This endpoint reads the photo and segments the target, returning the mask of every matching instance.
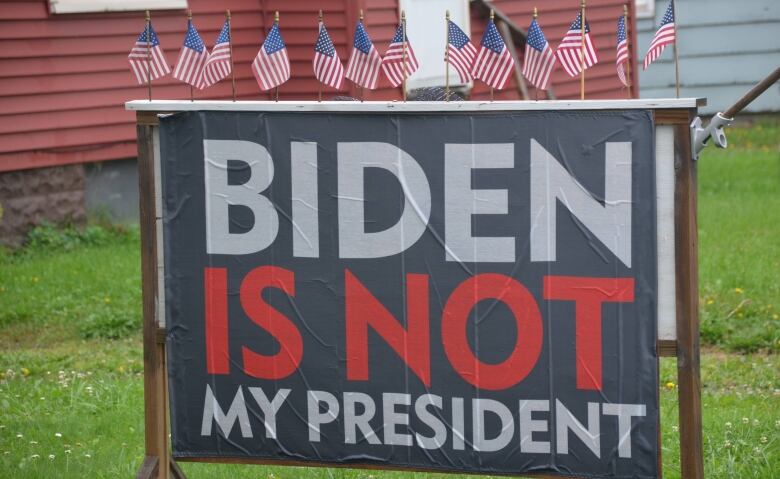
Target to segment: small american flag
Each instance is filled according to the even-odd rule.
[[[171,72],[170,68],[165,57],[157,36],[150,22],[137,39],[128,57],[129,62],[139,84],[146,84],[148,75],[152,81]],[[151,55],[151,61],[148,60]]]
[[[315,47],[315,53],[313,63],[315,77],[322,83],[337,89],[341,88],[343,81],[344,72],[342,64],[324,24],[320,21],[318,38]]]
[[[625,20],[625,16],[621,16],[618,18],[617,41],[616,66],[619,79],[624,86],[628,86],[628,81],[626,77],[626,65],[628,61],[628,53]]]
[[[674,5],[672,0],[669,4],[662,20],[661,24],[652,41],[649,49],[644,60],[644,70],[662,54],[666,46],[675,42],[676,32],[674,14]]]
[[[226,20],[213,48],[205,63],[203,70],[203,82],[206,87],[211,86],[226,77],[231,73],[231,56],[230,33],[230,21]]]
[[[538,89],[542,90],[546,90],[552,72],[556,62],[555,56],[536,20],[537,19],[533,19],[527,33],[524,64],[522,73],[525,78]]]
[[[372,89],[376,88],[378,81],[378,73],[382,63],[382,59],[372,42],[365,29],[361,20],[357,24],[354,37],[353,48],[347,68],[346,77],[358,85],[365,88]]]
[[[394,36],[382,60],[382,69],[392,85],[397,87],[407,78],[419,68],[419,64],[416,58],[410,42],[408,38],[405,34],[405,26],[402,22],[398,27]]]
[[[466,83],[472,80],[471,70],[477,51],[466,34],[453,21],[448,21],[448,29],[447,62],[452,65],[458,74],[461,83]]]
[[[483,36],[480,49],[478,53],[472,69],[472,74],[474,78],[479,79],[496,89],[502,89],[506,84],[510,74],[514,66],[514,61],[510,53],[498,31],[494,22],[490,20]]]
[[[580,11],[556,51],[556,55],[567,74],[572,77],[577,76],[582,70],[582,14]],[[597,54],[590,37],[589,23],[585,20],[584,55],[584,67],[586,69],[594,65],[598,62]]]
[[[290,77],[290,63],[285,44],[280,34],[278,24],[275,23],[269,33],[266,39],[252,64],[252,71],[261,89],[265,91],[278,86],[287,81]]]
[[[173,74],[173,77],[202,90],[205,86],[202,81],[203,66],[208,56],[208,52],[203,41],[194,26],[190,19],[182,48],[180,52],[176,67]]]

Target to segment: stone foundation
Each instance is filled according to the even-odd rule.
[[[85,173],[83,164],[62,166],[0,173],[0,207],[2,211],[0,218],[0,243],[9,246],[17,246],[22,244],[29,230],[43,222],[58,224],[84,224],[86,220],[85,199]]]

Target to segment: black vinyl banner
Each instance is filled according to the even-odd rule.
[[[160,118],[160,144],[164,234],[164,282],[173,455],[180,458],[231,458],[503,474],[534,473],[597,478],[658,477],[658,377],[656,347],[656,233],[654,128],[651,111],[604,111],[359,113],[345,112],[184,112]]]

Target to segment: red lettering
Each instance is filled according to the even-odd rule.
[[[407,274],[406,294],[407,298],[407,325],[406,330],[376,298],[349,270],[345,270],[346,322],[347,376],[349,380],[369,380],[368,355],[368,326],[370,325],[401,358],[408,367],[426,386],[430,386],[430,362],[428,276],[421,274]]]
[[[248,273],[241,284],[240,299],[243,309],[253,322],[267,331],[279,342],[280,348],[275,355],[265,355],[253,352],[245,346],[241,348],[245,373],[256,378],[269,379],[282,379],[293,373],[300,363],[303,352],[303,344],[300,331],[289,319],[264,301],[261,295],[263,290],[271,287],[280,289],[290,296],[295,296],[294,272],[286,269],[272,266],[262,266],[254,269]]]
[[[537,362],[542,346],[542,328],[541,315],[535,300],[528,290],[513,278],[500,274],[485,273],[477,275],[461,283],[454,291],[445,305],[442,320],[442,336],[445,352],[451,364],[462,378],[478,388],[490,390],[500,390],[508,388],[522,381],[531,371]],[[471,349],[466,334],[466,327],[469,315],[476,303],[489,298],[500,300],[508,306],[515,318],[517,330],[517,339],[514,349],[508,358],[499,364],[487,364],[479,360]]]
[[[205,310],[205,333],[207,370],[208,374],[229,374],[230,364],[228,342],[227,286],[227,270],[223,268],[204,268]]]
[[[634,278],[607,278],[552,276],[544,276],[544,297],[548,300],[558,300],[575,301],[575,323],[576,385],[578,389],[591,390],[602,390],[602,332],[601,307],[603,302],[634,302]]]

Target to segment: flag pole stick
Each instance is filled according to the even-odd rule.
[[[493,102],[494,100],[494,88],[491,84],[490,91],[490,101]],[[492,8],[490,11],[490,22],[493,23],[494,21],[494,11]]]
[[[151,69],[151,18],[150,11],[146,10],[145,14],[146,26],[147,48],[147,81],[148,97],[149,101],[152,101]]]
[[[278,29],[279,19],[279,11],[275,11],[274,18],[274,24],[278,26],[277,27]],[[279,98],[279,88],[278,84],[275,88],[275,102],[278,102]]]
[[[538,19],[538,8],[535,6],[533,10],[533,19],[536,20]],[[534,85],[535,99],[535,101],[538,101],[538,98],[539,88]]]
[[[580,86],[581,100],[585,100],[585,33],[586,35],[585,28],[586,23],[585,16],[585,7],[586,3],[585,0],[581,0],[581,59]]]
[[[627,86],[627,91],[628,99],[632,99],[632,84],[631,77],[632,49],[630,40],[629,19],[629,13],[627,4],[623,4],[624,19],[624,23],[626,32],[626,45],[628,56],[627,60],[625,64],[625,71]]]
[[[229,51],[231,72],[232,94],[232,101],[235,102],[236,100],[235,75],[233,60],[232,37],[232,27],[231,14],[229,8],[226,12],[226,19],[228,23],[229,35]]]
[[[675,37],[673,47],[674,51],[676,90],[676,97],[679,98],[680,94],[679,64],[678,50],[677,45],[678,41],[677,30],[677,23],[678,21],[676,13],[676,7],[673,0],[672,1],[672,11],[674,22]]]
[[[449,45],[450,39],[449,28],[450,14],[449,10],[446,10],[445,15],[445,27],[446,33],[445,54],[444,58],[445,60],[445,101],[449,101],[450,97],[449,72]]]
[[[360,102],[364,102],[364,88],[362,85],[358,85],[359,87],[359,92]],[[362,9],[360,9],[359,12],[359,19],[360,23],[363,23],[364,19],[364,13]]]
[[[318,21],[319,25],[319,33],[321,33],[323,24],[323,12],[320,8],[319,13]],[[318,102],[322,102],[322,85],[321,81],[317,80],[318,86]]]
[[[193,87],[190,83],[189,87],[190,97],[191,102],[194,102],[194,92]],[[188,29],[189,27],[189,23],[191,23],[192,19],[192,12],[190,8],[188,11]]]
[[[407,49],[406,24],[405,10],[401,10],[402,43],[402,93],[403,101],[407,102],[406,83],[407,71],[406,67]]]

